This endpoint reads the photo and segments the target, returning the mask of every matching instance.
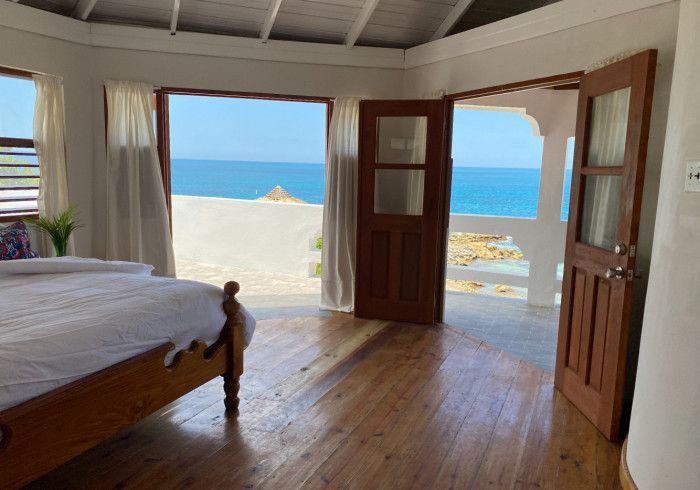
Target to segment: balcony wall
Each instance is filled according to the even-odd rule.
[[[253,270],[303,276],[314,275],[315,265],[321,261],[320,251],[316,247],[316,239],[321,236],[322,222],[322,205],[280,203],[207,197],[173,196],[173,229],[176,259]],[[526,287],[530,291],[537,291],[551,298],[550,306],[554,304],[554,295],[561,289],[561,282],[556,280],[556,264],[563,261],[564,250],[565,222],[553,227],[540,220],[454,214],[450,218],[450,232],[468,232],[509,235],[523,251],[533,270],[540,267],[532,259],[544,250],[547,257],[547,274],[518,275],[480,270],[476,267],[449,266],[447,277],[451,279],[468,280]]]
[[[182,260],[254,270],[304,276],[310,275],[315,268],[314,264],[320,262],[320,252],[315,247],[316,238],[321,236],[322,216],[323,208],[319,205],[268,202],[234,199],[185,196],[173,196],[173,233],[176,258]]]

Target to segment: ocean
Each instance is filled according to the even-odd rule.
[[[325,172],[323,164],[303,163],[231,161],[213,160],[173,159],[171,165],[172,193],[176,195],[184,195],[246,199],[256,199],[263,196],[278,184],[293,196],[312,204],[323,204]],[[461,167],[453,168],[451,199],[451,213],[533,218],[536,214],[540,179],[540,169]],[[566,219],[568,211],[571,175],[569,170],[564,183],[564,201],[562,205],[562,220]]]

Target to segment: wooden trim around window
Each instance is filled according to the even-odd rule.
[[[168,95],[162,88],[155,91],[156,111],[156,137],[161,169],[161,175],[164,189],[169,221],[172,234],[172,204],[171,183],[170,150],[169,115],[169,110]]]
[[[461,100],[507,93],[525,90],[541,88],[548,88],[560,86],[567,86],[568,89],[574,84],[579,82],[584,73],[583,71],[572,72],[523,81],[489,87],[456,93],[447,95],[446,98],[452,100]]]
[[[10,76],[20,78],[31,79],[34,74],[33,72],[12,68],[8,67],[0,66],[0,75]]]
[[[161,87],[159,90],[169,95],[188,95],[217,97],[254,99],[283,101],[304,102],[327,103],[332,102],[333,98],[329,97],[308,96],[300,95],[290,95],[252,92],[244,92],[220,90],[199,89],[171,87]]]

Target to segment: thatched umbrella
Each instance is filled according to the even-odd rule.
[[[256,199],[262,201],[283,202],[298,203],[307,203],[304,201],[299,199],[292,196],[284,189],[281,186],[277,185],[269,192],[264,196]]]

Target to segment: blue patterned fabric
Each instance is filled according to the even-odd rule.
[[[31,249],[27,229],[25,224],[21,222],[17,222],[7,227],[0,229],[0,260],[10,260],[36,258],[39,255]]]

